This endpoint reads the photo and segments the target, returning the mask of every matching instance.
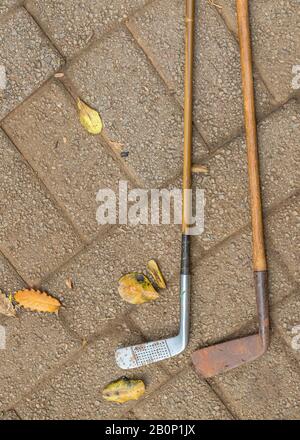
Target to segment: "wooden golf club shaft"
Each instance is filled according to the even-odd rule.
[[[194,43],[194,30],[195,0],[186,0],[186,23],[185,46],[185,87],[184,110],[184,153],[183,176],[183,202],[182,225],[182,245],[181,268],[181,275],[188,276],[190,272],[190,238],[189,231],[190,223],[189,218],[191,211],[191,195],[186,193],[192,188],[192,166],[193,118],[193,65]]]
[[[239,34],[241,58],[242,80],[243,85],[244,103],[246,137],[248,153],[248,161],[249,183],[252,224],[253,238],[253,263],[255,272],[267,271],[267,267],[264,242],[263,221],[260,182],[257,130],[254,90],[253,77],[252,56],[248,0],[236,0],[237,8]]]
[[[252,56],[248,0],[236,0],[237,8],[239,34],[244,102],[245,124],[248,155],[248,167],[251,211],[253,242],[253,263],[258,312],[259,326],[259,332],[262,345],[262,354],[268,349],[270,336],[269,308],[267,290],[267,266],[264,242],[263,220],[260,181],[257,131],[253,77]]]

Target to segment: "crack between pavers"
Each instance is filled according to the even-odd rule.
[[[140,36],[134,23],[129,20],[125,25],[138,45],[144,53],[151,64],[162,80],[170,94],[182,110],[183,106],[181,100],[174,91],[174,88],[169,80],[165,75],[154,53]],[[295,98],[297,93],[292,94],[284,101],[277,101],[265,84],[265,83],[257,67],[254,62],[254,67],[256,70],[255,74],[265,87],[271,98],[270,105],[270,109],[257,113],[257,122],[259,123],[266,119],[273,113]],[[224,137],[221,142],[218,142],[219,145],[211,144],[195,123],[194,124],[194,128],[207,148],[209,153],[214,153],[224,146],[230,143],[234,140],[243,135],[244,131],[244,127],[243,125],[234,130],[228,138]],[[239,43],[236,37],[234,33],[234,39],[239,47]],[[223,21],[224,21],[222,15],[218,13]],[[232,33],[229,28],[228,31]]]
[[[192,364],[190,363],[184,366],[184,367],[174,374],[169,374],[169,378],[164,382],[162,384],[159,388],[157,388],[147,395],[145,399],[139,401],[130,409],[124,412],[121,416],[125,416],[131,411],[136,416],[135,410],[142,405],[145,400],[147,400],[156,395],[162,394],[164,389],[177,380],[178,378],[191,370]],[[237,417],[231,410],[227,405],[227,404],[223,399],[219,392],[217,392],[211,384],[205,379],[198,376],[199,381],[206,384],[213,394],[217,399],[221,403],[228,413],[233,419],[237,419]]]
[[[45,36],[49,42],[60,56],[62,59],[65,65],[67,60],[66,59],[66,58],[60,50],[56,44],[52,39],[49,34],[44,27],[36,18],[31,12],[26,5],[27,1],[25,0],[22,7],[29,15],[36,24],[40,30]]]
[[[246,223],[237,230],[230,235],[226,237],[213,246],[207,250],[203,249],[203,253],[199,261],[195,267],[199,266],[203,260],[212,256],[217,252],[226,246],[229,242],[248,230],[247,229],[251,228],[251,221],[249,218],[249,222]],[[277,210],[279,210],[293,202],[291,201],[300,194],[300,190],[296,190],[286,198],[272,205],[264,210],[264,216],[265,222],[271,216],[276,214]]]
[[[133,10],[127,17],[119,21],[118,20],[113,22],[104,33],[98,35],[93,31],[92,37],[87,43],[86,45],[69,56],[63,53],[62,51],[53,40],[49,33],[45,28],[39,21],[37,17],[28,9],[28,6],[26,6],[27,0],[25,0],[22,4],[24,8],[28,13],[34,20],[50,42],[57,51],[65,61],[65,66],[69,66],[70,64],[74,62],[78,59],[84,54],[89,51],[97,44],[101,41],[124,25],[128,19],[141,11],[157,0],[148,0],[142,7],[138,7]]]
[[[86,350],[86,346],[81,346],[76,350],[75,350],[66,358],[55,366],[46,374],[37,381],[28,391],[23,394],[12,403],[5,407],[3,411],[5,412],[13,410],[17,412],[16,407],[20,404],[25,400],[29,398],[36,392],[42,388],[44,384],[46,384],[53,378],[58,374],[61,373],[63,367],[67,365],[70,362],[75,362],[77,358],[80,358],[81,354]]]
[[[297,97],[297,91],[293,92],[285,99],[278,99],[273,93],[269,85],[269,81],[264,77],[260,64],[255,61],[253,56],[253,62],[254,72],[262,83],[269,94],[275,106],[282,106],[288,101]],[[221,13],[223,8],[219,9],[220,8],[215,8],[226,26],[228,30],[232,35],[236,41],[239,46],[239,39],[237,31],[236,33],[236,28],[232,28],[229,20],[225,13]],[[272,103],[271,101],[271,105],[273,105]]]
[[[76,237],[83,243],[87,244],[87,240],[80,230],[74,223],[71,217],[65,207],[56,197],[49,189],[44,181],[41,177],[38,172],[33,166],[30,161],[18,147],[14,142],[7,131],[1,124],[1,128],[15,149],[17,153],[21,156],[22,159],[32,172],[35,177],[38,181],[46,193],[50,200],[58,210],[63,218],[69,226],[73,232]]]
[[[99,134],[99,139],[101,140],[101,144],[109,155],[114,161],[118,167],[125,175],[128,179],[131,184],[135,187],[141,188],[145,187],[142,180],[135,174],[134,169],[126,164],[116,152],[113,147],[114,142],[110,139],[104,128],[104,130]],[[64,77],[58,81],[64,89],[76,104],[77,103],[77,99],[80,95],[73,83],[73,82],[69,77],[67,73],[65,73]],[[66,69],[61,69],[64,71]]]
[[[15,265],[14,262],[11,261],[11,256],[10,258],[0,246],[0,253],[1,253],[3,258],[5,259],[15,272],[21,280],[21,282],[22,280],[27,287],[28,285],[28,284],[25,278],[20,274]]]

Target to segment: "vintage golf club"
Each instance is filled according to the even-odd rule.
[[[259,326],[259,333],[254,335],[222,343],[199,350],[192,354],[192,358],[195,368],[202,376],[209,378],[259,358],[267,351],[269,344],[270,331],[267,289],[267,267],[264,244],[262,208],[260,185],[259,164],[256,121],[252,63],[251,41],[250,30],[248,0],[236,0],[238,20],[244,102],[246,137],[248,153],[248,166],[253,238],[253,254],[254,276],[256,291]]]
[[[178,335],[171,338],[120,349],[116,351],[116,360],[119,367],[123,369],[130,369],[139,367],[166,359],[177,355],[184,351],[188,343],[189,335],[190,281],[190,235],[188,235],[191,200],[188,194],[192,184],[192,99],[193,59],[194,37],[194,0],[186,0],[186,52],[185,75],[184,128],[184,161],[183,184],[182,256],[181,265],[180,296],[180,331]]]

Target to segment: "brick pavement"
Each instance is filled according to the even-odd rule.
[[[267,250],[269,259],[272,326],[272,346],[265,358],[214,379],[203,381],[192,371],[189,353],[199,346],[255,331],[255,301],[251,271],[251,244],[238,43],[233,0],[216,0],[217,7],[207,0],[198,1],[196,41],[194,134],[196,159],[209,165],[209,176],[195,176],[195,186],[206,189],[205,233],[192,241],[193,278],[191,343],[187,352],[175,359],[130,373],[130,377],[142,377],[147,385],[147,394],[142,400],[120,407],[101,401],[101,388],[124,373],[115,365],[113,353],[117,346],[158,338],[175,332],[178,324],[178,285],[180,230],[175,226],[149,226],[105,228],[96,224],[96,192],[102,187],[116,188],[120,179],[148,188],[179,185],[182,162],[184,33],[183,2],[167,0],[103,1],[3,0],[0,7],[0,63],[6,69],[7,87],[0,91],[1,209],[0,244],[0,289],[8,293],[27,285],[40,287],[59,297],[65,306],[59,318],[20,311],[18,319],[0,317],[8,336],[6,350],[0,350],[0,419],[38,419],[180,418],[221,419],[300,418],[300,351],[296,349],[294,328],[300,325],[299,298],[299,120],[300,92],[293,88],[293,65],[300,65],[299,40],[299,2],[293,0],[251,1],[255,72]],[[117,281],[120,275],[132,270],[142,270],[150,258],[158,259],[170,286],[156,303],[135,307],[121,302],[117,292]],[[60,70],[65,71],[73,90],[100,112],[105,124],[106,136],[91,137],[80,126],[69,88],[53,76]],[[107,136],[129,153],[128,158],[120,158]],[[66,288],[65,280],[70,277],[74,280],[74,290]]]

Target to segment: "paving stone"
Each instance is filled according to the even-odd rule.
[[[62,62],[62,58],[49,42],[38,26],[28,13],[23,8],[19,8],[13,16],[8,16],[7,19],[0,22],[0,65],[5,66],[7,78],[7,86],[0,96],[0,119],[5,116],[21,102],[31,94],[52,75],[54,71],[58,69]]]
[[[93,39],[102,37],[108,31],[135,11],[147,3],[147,0],[122,0],[124,1],[114,0],[108,2],[104,0],[45,0],[41,2],[37,0],[27,0],[26,5],[29,10],[43,26],[47,31],[48,34],[65,56],[72,57],[76,52],[89,44]]]
[[[197,1],[195,62],[194,81],[195,85],[194,98],[194,119],[197,126],[206,141],[212,146],[218,146],[235,135],[243,126],[243,114],[239,49],[236,40],[228,30],[220,16],[207,0]],[[184,17],[185,3],[179,0],[175,1],[171,8],[169,0],[161,0],[150,5],[129,21],[129,27],[157,66],[171,89],[173,89],[183,104],[184,86],[184,42],[185,22]],[[256,79],[257,107],[260,115],[270,110],[270,97],[261,81]]]
[[[289,347],[292,351],[295,356],[300,360],[300,300],[299,291],[296,291],[294,295],[288,298],[277,306],[273,312],[274,318],[274,322],[277,328]]]
[[[91,239],[101,228],[96,219],[96,213],[98,206],[96,195],[99,190],[108,188],[114,190],[117,195],[119,180],[128,180],[125,175],[121,173],[120,168],[102,145],[99,136],[92,136],[83,129],[80,123],[74,103],[62,86],[55,83],[45,85],[41,91],[10,115],[6,120],[4,126],[10,137],[40,176],[51,192],[66,210],[73,223],[86,239]]]
[[[28,398],[19,404],[16,408],[22,419],[121,419],[123,413],[136,403],[131,402],[121,405],[107,402],[102,399],[102,390],[110,382],[124,376],[124,371],[117,367],[114,354],[116,348],[121,341],[130,344],[140,341],[139,336],[131,333],[125,325],[119,325],[115,333],[100,339],[95,343],[87,348],[78,359],[67,365],[44,386],[39,388]],[[169,377],[155,366],[151,365],[134,372],[128,372],[127,378],[143,379],[146,385],[147,395],[161,385]]]
[[[235,334],[242,335],[244,331],[249,335],[249,330],[255,332],[255,325],[250,324],[251,320],[256,320],[256,302],[252,268],[252,254],[251,235],[249,230],[247,234],[243,234],[231,240],[223,247],[212,255],[202,259],[198,265],[192,266],[191,319],[191,330],[189,347],[183,354],[164,363],[173,374],[190,361],[190,354],[197,348],[223,340]],[[162,304],[157,303],[145,304],[144,311],[139,309],[133,310],[130,315],[134,322],[142,331],[148,340],[155,340],[177,335],[179,326],[179,299],[178,282],[175,278],[170,285]],[[292,292],[295,286],[287,277],[284,270],[271,253],[269,259],[269,296],[271,304],[274,305]]]
[[[136,44],[128,31],[121,29],[108,36],[70,66],[68,73],[83,98],[100,111],[110,138],[124,144],[124,150],[129,151],[129,156],[126,160],[127,165],[132,168],[133,172],[150,188],[161,186],[167,181],[179,174],[182,167],[183,131],[183,113],[172,96],[168,94],[165,86],[141,50]],[[196,136],[194,155],[199,158],[207,150]]]
[[[292,86],[292,82],[294,77],[293,70],[293,65],[299,65],[300,61],[300,50],[298,42],[300,37],[300,26],[298,18],[300,6],[298,0],[280,0],[275,2],[271,0],[266,0],[263,2],[257,0],[250,2],[250,5],[254,60],[267,86],[278,102],[285,102],[295,91]],[[223,6],[222,13],[232,29],[237,33],[237,25],[234,0],[220,0],[219,4]]]
[[[29,284],[34,285],[42,276],[58,267],[64,260],[78,250],[81,244],[71,227],[63,218],[61,214],[50,199],[33,172],[23,160],[2,130],[0,136],[1,162],[0,166],[1,184],[0,194],[2,218],[0,229],[0,246],[5,255],[9,256],[19,273]]]
[[[118,293],[118,281],[121,276],[127,273],[137,271],[145,271],[147,263],[152,257],[159,262],[167,281],[171,279],[178,271],[180,266],[180,227],[162,226],[152,226],[122,227],[101,238],[99,242],[92,245],[54,275],[43,287],[50,291],[59,293],[65,307],[62,312],[71,327],[85,338],[98,331],[110,321],[137,306],[132,306],[122,300]],[[70,277],[74,283],[74,290],[67,289],[65,282]],[[143,306],[139,306],[139,310],[143,310]],[[165,291],[160,296],[164,297]]]
[[[12,8],[17,6],[22,2],[19,0],[2,0],[0,6],[0,18],[1,16],[1,15],[7,12]]]
[[[9,411],[7,412],[6,412],[2,414],[0,412],[0,420],[20,420],[20,419],[16,413],[15,411]]]
[[[220,376],[211,382],[218,385],[229,408],[241,419],[262,419],[275,420],[298,419],[300,408],[299,400],[300,384],[300,372],[299,367],[285,352],[282,348],[282,341],[274,337],[269,351],[266,355],[254,362],[245,365]]]
[[[192,369],[187,369],[167,383],[156,392],[137,406],[134,410],[134,412],[138,419],[148,420],[228,420],[232,418],[230,414],[225,407],[206,382],[200,379]]]
[[[10,318],[5,321],[4,325],[6,332],[6,349],[0,351],[1,368],[2,372],[0,381],[1,385],[0,410],[2,410],[16,401],[25,393],[31,389],[37,381],[50,372],[53,367],[76,349],[81,342],[78,342],[65,331],[56,316],[34,314],[21,311],[18,318]]]
[[[295,280],[299,282],[299,260],[300,256],[299,241],[300,204],[299,197],[294,197],[289,205],[283,207],[272,215],[268,221],[266,231],[267,235],[272,242],[275,250],[279,253]]]
[[[195,175],[195,185],[205,190],[205,230],[199,240],[204,249],[208,249],[234,232],[250,221],[250,210],[248,202],[248,179],[246,146],[244,138],[238,138],[229,145],[217,151],[213,158],[208,163],[209,175],[203,177],[199,175]],[[298,141],[300,134],[300,124],[297,124],[299,110],[295,101],[291,102],[265,119],[259,126],[259,142],[261,177],[264,208],[268,208],[293,194],[299,186],[299,158]]]

